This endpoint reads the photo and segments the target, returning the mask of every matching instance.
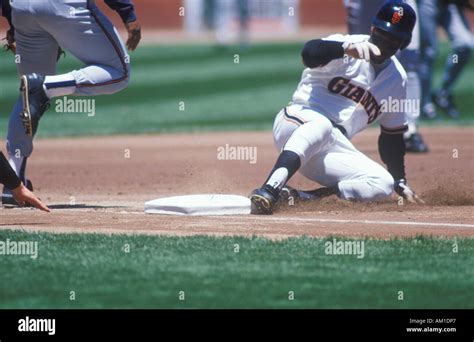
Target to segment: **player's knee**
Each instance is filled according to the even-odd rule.
[[[388,197],[393,193],[394,189],[394,180],[392,176],[388,172],[384,172],[379,174],[376,176],[370,178],[368,182],[372,189],[372,200],[377,200],[384,199]]]
[[[330,145],[333,140],[332,131],[333,128],[331,122],[326,118],[320,115],[319,117],[302,125],[294,131],[292,135],[286,143],[284,149],[292,151],[296,153],[300,156],[303,165],[307,163],[311,158],[317,154],[327,146]]]
[[[330,120],[325,117],[319,114],[315,119],[305,124],[308,130],[315,136],[314,143],[316,144],[320,144],[320,142],[326,142],[331,140],[332,134],[333,126]]]
[[[129,82],[129,74],[126,74],[124,75],[114,83],[108,86],[107,89],[107,93],[110,94],[114,94],[119,92],[123,90],[128,86]]]

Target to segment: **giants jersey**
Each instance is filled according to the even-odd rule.
[[[379,122],[383,130],[388,133],[400,133],[405,131],[407,127],[406,113],[400,110],[406,102],[406,83],[407,79],[406,72],[396,58],[392,57],[388,65],[376,75],[375,71],[371,63],[361,59],[357,59],[347,56],[343,58],[336,59],[321,67],[313,68],[307,68],[303,71],[301,80],[293,96],[292,103],[308,107],[328,117],[332,122],[345,128],[349,139],[359,132],[375,122]],[[359,42],[369,40],[369,35],[344,35],[336,34],[328,37],[323,40]]]

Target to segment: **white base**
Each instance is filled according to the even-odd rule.
[[[177,196],[152,200],[145,203],[145,213],[152,214],[183,215],[246,215],[250,214],[251,207],[249,199],[243,196],[233,195],[207,194],[197,195]]]

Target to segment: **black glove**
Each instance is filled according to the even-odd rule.
[[[422,199],[418,197],[414,191],[407,185],[407,183],[406,179],[400,179],[395,181],[394,189],[397,194],[405,199],[409,202],[414,203],[418,203],[423,204],[425,203]]]

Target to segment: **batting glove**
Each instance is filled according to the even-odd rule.
[[[370,62],[370,55],[371,51],[375,56],[380,56],[381,52],[377,46],[367,41],[361,42],[347,42],[343,43],[342,47],[343,47],[345,53],[350,56],[357,59],[363,59]]]
[[[425,203],[422,199],[418,197],[414,191],[407,185],[407,181],[405,179],[401,179],[396,181],[395,180],[395,184],[394,189],[397,194],[411,203],[416,203],[423,204]]]

